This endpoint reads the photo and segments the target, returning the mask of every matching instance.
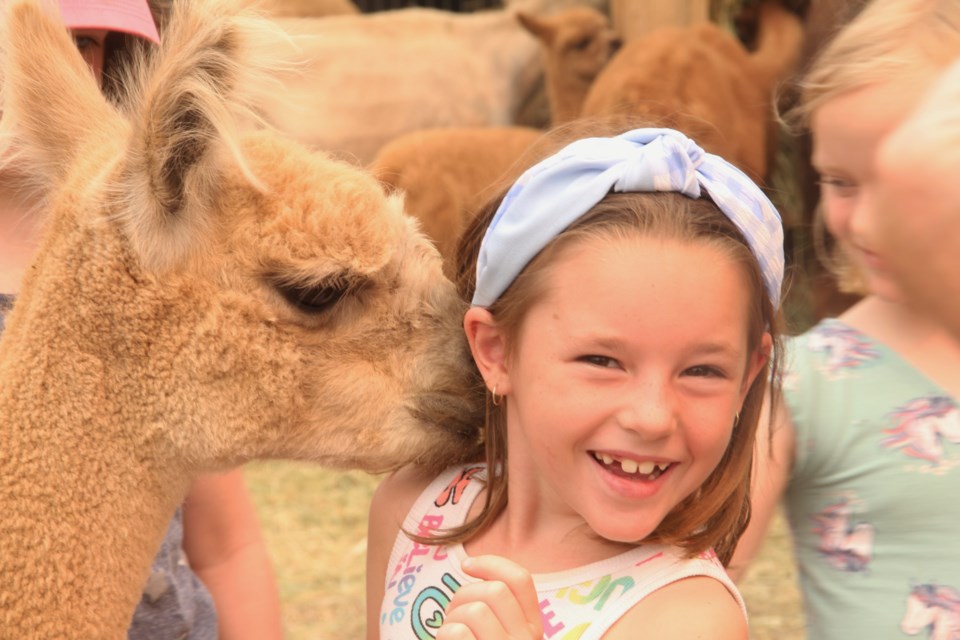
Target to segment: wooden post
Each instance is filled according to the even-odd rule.
[[[613,26],[625,41],[633,40],[661,26],[685,26],[710,20],[710,0],[610,0],[610,10]]]

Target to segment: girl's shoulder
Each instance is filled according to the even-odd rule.
[[[408,516],[417,503],[423,498],[437,507],[458,503],[465,488],[473,479],[481,479],[485,477],[485,466],[480,464],[451,468],[437,475],[417,466],[411,465],[400,469],[387,476],[376,488],[371,502],[370,513],[371,524],[380,523],[391,528],[397,528]]]
[[[437,475],[415,465],[409,465],[393,472],[383,479],[375,489],[370,505],[371,521],[375,519],[385,523],[394,523],[398,526],[404,519],[416,501],[431,484],[436,480]]]
[[[667,637],[679,640],[709,637],[714,640],[748,640],[749,630],[746,618],[739,603],[723,582],[708,576],[695,576],[671,583],[650,594],[626,612],[603,636],[603,640],[633,640],[639,627],[644,629],[644,635],[651,637]]]

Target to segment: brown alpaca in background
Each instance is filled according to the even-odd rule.
[[[451,278],[454,273],[454,255],[460,235],[479,207],[497,191],[497,187],[513,181],[527,165],[525,153],[541,138],[543,130],[525,127],[430,128],[400,136],[384,145],[369,167],[389,188],[405,193],[405,211],[419,220],[424,233],[434,241],[444,259],[444,272]],[[573,7],[541,19],[519,11],[517,18],[523,26],[540,40],[543,54],[547,94],[554,124],[563,123],[577,115],[590,84],[616,50],[619,42],[602,13],[588,7]]]
[[[516,178],[522,168],[520,161],[523,155],[544,133],[538,129],[518,127],[508,128],[494,128],[436,129],[414,132],[386,144],[369,168],[392,191],[402,192],[405,197],[404,211],[418,220],[425,235],[433,240],[444,259],[444,273],[450,279],[454,274],[454,257],[459,237],[472,218],[473,214],[496,190],[496,185]]]
[[[568,9],[549,16],[541,17],[521,12],[516,15],[522,26],[539,40],[543,54],[546,89],[551,112],[551,122],[554,127],[579,117],[586,96],[597,76],[622,44],[605,14],[589,6],[581,6]]]
[[[371,176],[266,132],[237,132],[245,74],[270,71],[248,45],[273,37],[273,24],[250,16],[227,17],[228,5],[194,1],[176,3],[158,56],[137,68],[121,111],[105,101],[67,31],[33,2],[6,3],[0,150],[31,175],[45,179],[50,195],[42,240],[0,342],[0,633],[12,638],[123,638],[163,533],[192,479],[199,473],[227,469],[257,457],[289,458],[377,471],[417,462],[435,468],[478,455],[477,428],[482,418],[482,388],[472,372],[460,325],[464,305],[442,273],[440,256]]]
[[[664,27],[626,43],[599,75],[586,98],[581,115],[589,117],[613,114],[631,114],[647,117],[650,121],[681,130],[698,142],[705,150],[720,155],[738,166],[754,179],[762,182],[767,176],[775,86],[794,68],[804,35],[800,19],[777,3],[766,2],[760,6],[756,51],[750,52],[730,33],[711,22],[687,27]]]

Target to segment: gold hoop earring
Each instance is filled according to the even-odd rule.
[[[739,426],[740,422],[740,413],[741,412],[737,411],[735,413],[735,417],[733,425],[734,430],[735,429]]]
[[[498,386],[499,385],[495,384],[493,390],[491,391],[492,397],[491,401],[494,406],[499,406],[501,403],[501,396],[498,395],[497,390]]]

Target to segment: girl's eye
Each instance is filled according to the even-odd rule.
[[[99,42],[95,39],[89,36],[79,35],[74,38],[76,47],[82,52],[88,49],[94,48],[99,46]]]
[[[699,365],[697,366],[691,367],[685,370],[685,375],[695,377],[704,377],[725,378],[726,376],[723,370],[716,367],[705,365]]]
[[[851,197],[856,194],[857,186],[855,182],[846,179],[833,176],[821,176],[819,180],[819,184],[822,190],[838,197]]]
[[[588,355],[578,358],[578,360],[598,367],[609,368],[619,367],[619,363],[614,359],[609,357],[596,355]]]

